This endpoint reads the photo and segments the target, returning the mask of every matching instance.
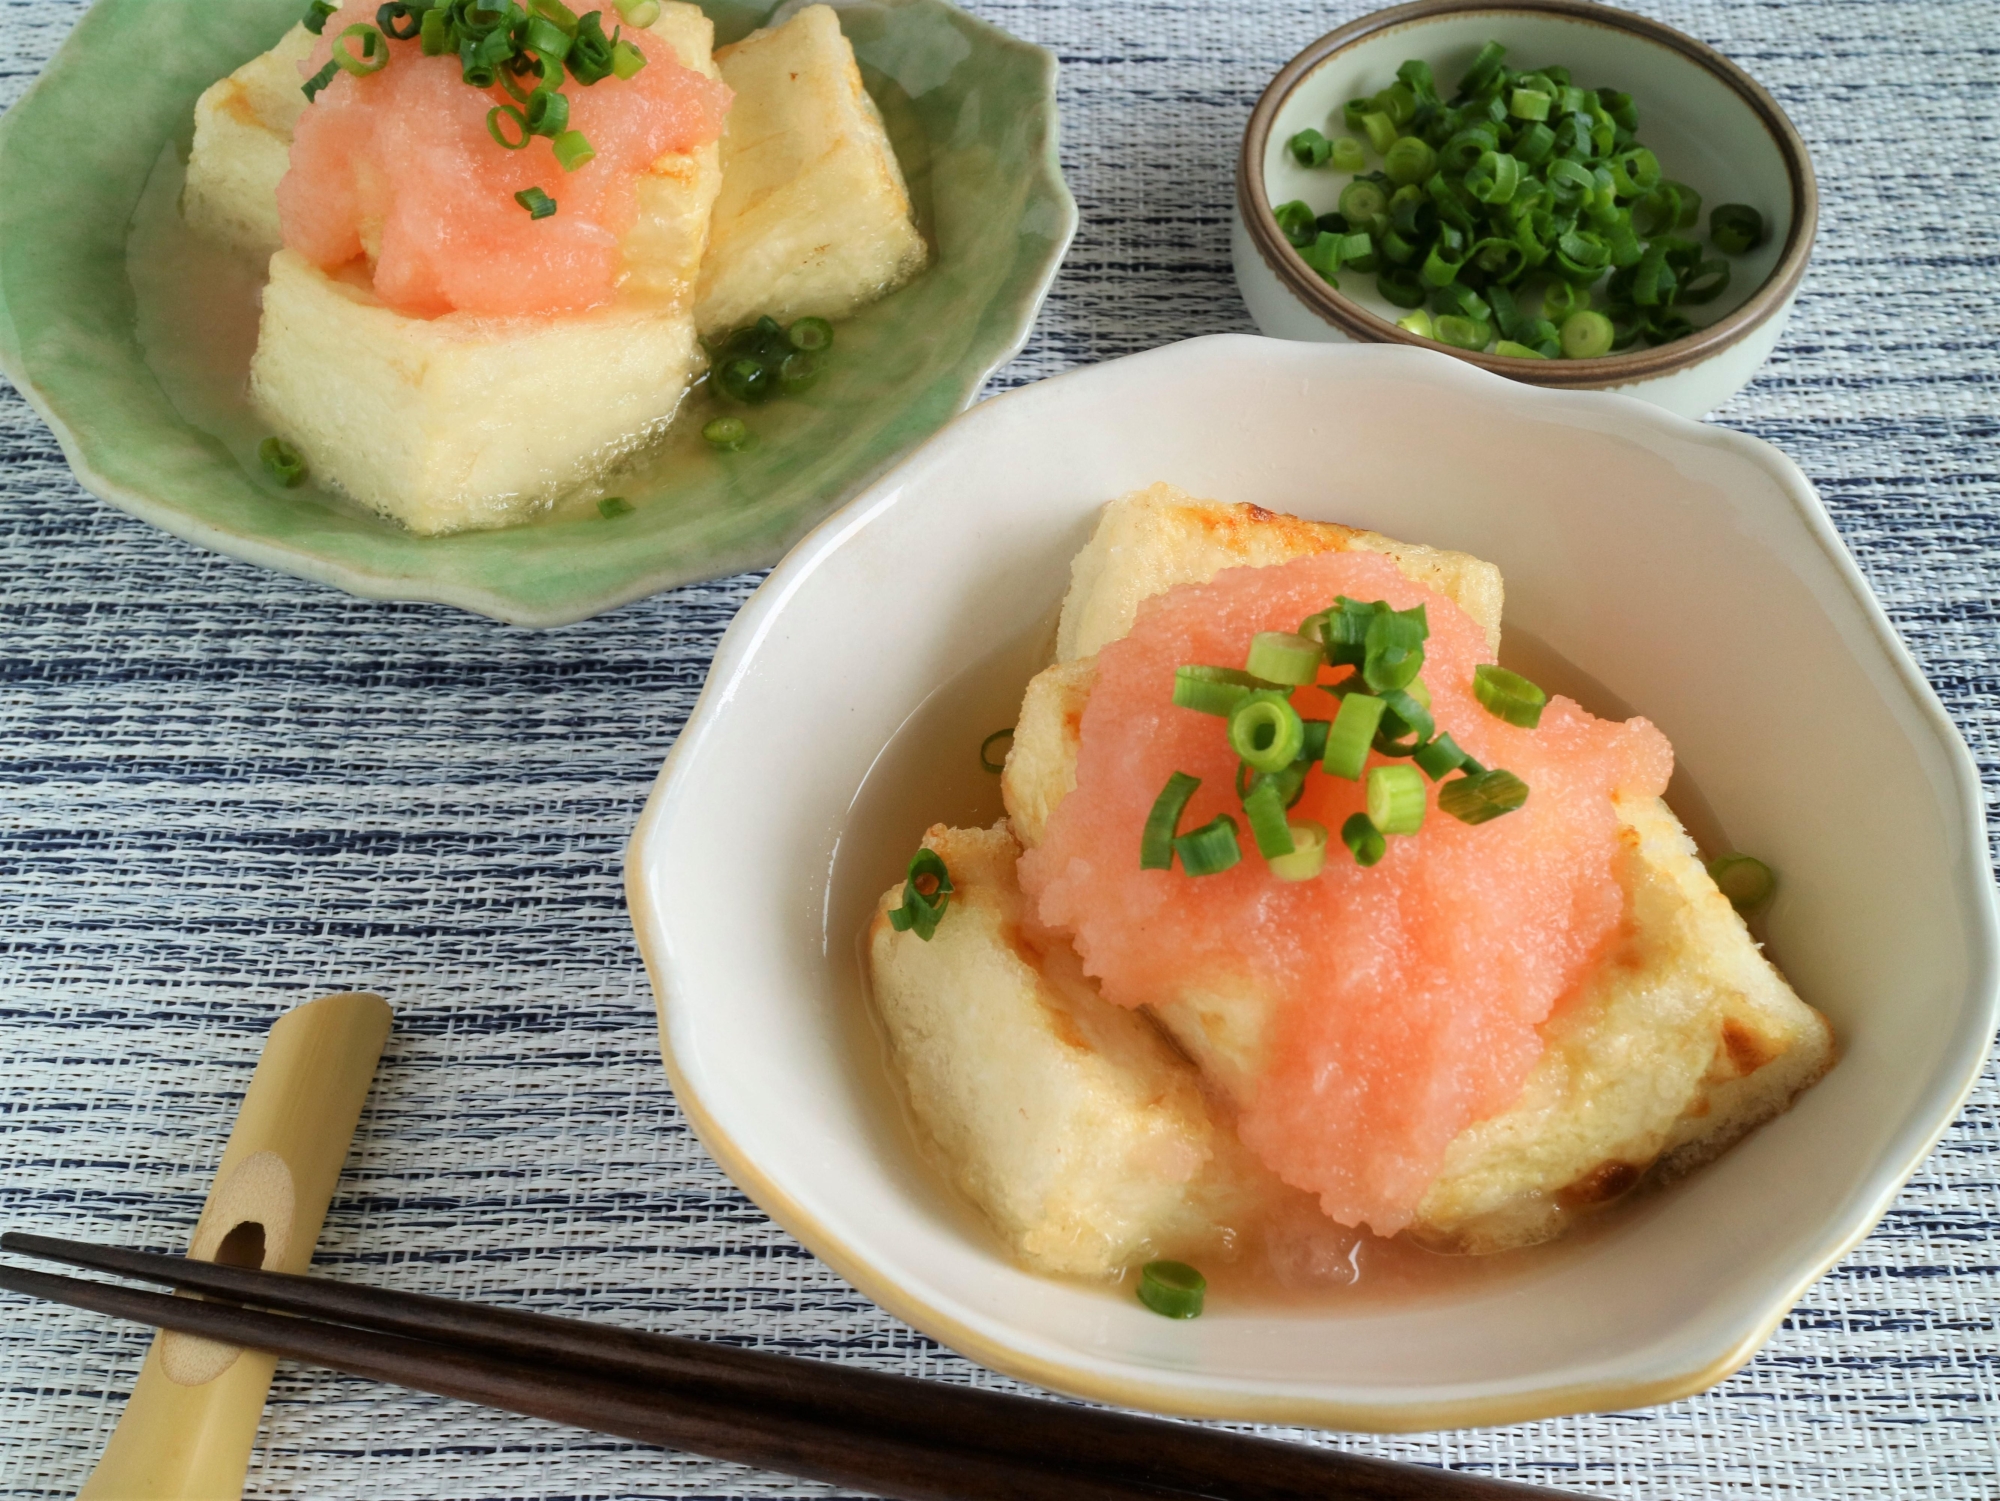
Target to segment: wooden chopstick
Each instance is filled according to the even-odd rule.
[[[1334,1501],[1528,1501],[1566,1493],[1089,1408],[948,1386],[778,1355],[439,1298],[23,1234],[7,1234],[0,1248],[288,1311],[279,1314],[142,1292],[88,1281],[0,1267],[0,1287],[308,1361],[354,1374],[652,1443],[918,1501],[981,1501],[988,1497],[1063,1496],[1085,1501],[1188,1497],[1267,1501],[1309,1496]]]

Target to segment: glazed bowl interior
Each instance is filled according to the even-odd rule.
[[[1703,195],[1702,222],[1693,234],[1706,235],[1708,210],[1721,203],[1747,203],[1763,213],[1770,233],[1757,251],[1730,259],[1730,286],[1714,302],[1684,310],[1697,327],[1710,325],[1750,300],[1775,272],[1790,239],[1795,209],[1785,154],[1748,101],[1708,68],[1664,42],[1612,24],[1553,15],[1501,10],[1442,15],[1393,26],[1332,54],[1299,79],[1277,111],[1261,152],[1269,206],[1301,198],[1318,213],[1331,212],[1352,174],[1300,167],[1285,146],[1297,131],[1311,126],[1330,136],[1347,133],[1340,113],[1346,100],[1372,95],[1396,81],[1396,69],[1410,57],[1427,61],[1447,99],[1486,40],[1504,43],[1509,67],[1566,66],[1581,88],[1617,88],[1633,95],[1640,113],[1639,140],[1657,153],[1665,176],[1690,184]],[[1406,313],[1376,293],[1373,275],[1353,274],[1341,278],[1340,295],[1391,325]],[[1299,260],[1298,272],[1315,275]]]
[[[663,1053],[680,1102],[723,1167],[778,1221],[869,1296],[928,1333],[993,1366],[1071,1393],[1178,1413],[1383,1430],[1506,1421],[1667,1399],[1716,1381],[1747,1359],[1808,1283],[1865,1232],[1953,1114],[1977,1072],[1994,1022],[1993,918],[1976,772],[1794,467],[1765,445],[1618,398],[1525,388],[1421,349],[1288,343],[1235,336],[1198,340],[1046,382],[978,407],[800,545],[738,617],[631,845],[627,892],[661,1007]],[[1700,833],[1764,855],[1783,877],[1767,926],[1773,955],[1837,1030],[1843,1061],[1794,1108],[1699,1173],[1504,1277],[1473,1275],[1414,1297],[1281,1308],[1219,1304],[1193,1324],[1153,1317],[1126,1290],[1040,1277],[1021,1269],[925,1164],[891,1088],[856,963],[860,928],[929,823],[992,817],[992,794],[959,795],[946,773],[1010,716],[1045,651],[1072,557],[1106,500],[1161,479],[1192,491],[1472,552],[1499,564],[1508,584],[1503,656],[1608,711],[1643,711],[1674,741],[1682,777],[1671,794]]]

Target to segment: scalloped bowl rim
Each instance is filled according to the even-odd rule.
[[[1218,334],[1050,378],[987,401],[959,418],[803,540],[754,594],[725,634],[698,702],[664,765],[627,849],[626,888],[635,931],[656,996],[663,1060],[677,1101],[718,1163],[773,1219],[863,1293],[904,1321],[993,1369],[1075,1396],[1191,1417],[1394,1432],[1515,1422],[1664,1402],[1711,1387],[1745,1364],[1807,1289],[1868,1233],[1952,1121],[1977,1080],[2000,1013],[2000,953],[1978,772],[1964,743],[1874,598],[1802,472],[1780,451],[1754,438],[1680,418],[1631,398],[1524,386],[1442,355],[1390,345],[1323,345]],[[1840,583],[1945,763],[1964,853],[1948,874],[1964,915],[1968,966],[1955,1026],[1921,1097],[1844,1203],[1843,1218],[1818,1228],[1810,1250],[1779,1270],[1758,1297],[1756,1315],[1683,1368],[1641,1379],[1613,1374],[1514,1390],[1375,1400],[1337,1398],[1257,1380],[1147,1367],[1108,1357],[1083,1357],[1022,1336],[1002,1321],[928,1299],[897,1277],[894,1253],[833,1231],[782,1175],[743,1148],[706,1096],[700,1002],[685,987],[675,925],[659,898],[652,866],[674,854],[676,828],[694,797],[694,775],[740,691],[753,684],[760,655],[821,567],[904,506],[917,506],[961,454],[1031,409],[1052,410],[1083,389],[1143,376],[1213,381],[1212,368],[1242,356],[1279,366],[1301,380],[1348,365],[1416,378],[1557,416],[1565,407],[1720,449],[1774,479]]]

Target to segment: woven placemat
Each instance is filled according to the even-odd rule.
[[[436,607],[372,604],[207,554],[99,504],[75,486],[42,424],[0,386],[0,783],[0,1014],[0,1225],[166,1248],[183,1245],[265,1030],[282,1009],[333,988],[377,988],[395,1001],[397,1024],[317,1264],[338,1275],[753,1344],[948,1381],[1007,1387],[870,1306],[765,1219],[708,1161],[677,1113],[658,1063],[652,1004],[622,906],[621,846],[751,577],[683,589],[574,628],[530,634]],[[1715,419],[1774,443],[1800,462],[1979,758],[1990,789],[2000,784],[1994,584],[2000,565],[2000,218],[1990,210],[2000,26],[1990,0],[1664,0],[1638,7],[1717,46],[1773,89],[1813,149],[1826,201],[1821,240],[1788,334],[1758,381]],[[1751,1366],[1713,1392],[1656,1409],[1445,1435],[1342,1439],[1354,1448],[1625,1498],[1985,1498],[2000,1493],[1996,1102],[1992,1077],[1868,1241],[1816,1286]],[[1368,7],[1278,0],[979,0],[978,13],[1061,55],[1065,162],[1083,226],[1036,335],[1001,387],[1199,333],[1249,329],[1227,262],[1233,150],[1262,82],[1302,44]],[[560,1498],[830,1496],[819,1488],[290,1366],[280,1371],[249,1478],[255,1497]],[[147,1343],[139,1329],[0,1297],[0,1497],[71,1496],[109,1433]],[[79,0],[0,2],[0,102],[16,98],[84,9]]]

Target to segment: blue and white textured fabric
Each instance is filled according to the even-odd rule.
[[[184,1243],[267,1026],[284,1008],[334,988],[385,991],[398,1021],[317,1259],[332,1274],[708,1337],[948,1381],[1007,1386],[873,1308],[767,1221],[708,1161],[677,1112],[658,1061],[653,1009],[620,899],[621,846],[752,576],[679,590],[576,627],[536,635],[433,606],[372,604],[199,551],[87,497],[26,405],[0,386],[0,911],[0,1225],[166,1248]],[[1788,334],[1760,379],[1713,419],[1775,443],[1801,464],[1980,760],[1990,788],[2000,787],[2000,648],[1993,634],[2000,540],[2000,216],[1993,212],[2000,6],[1981,0],[1648,0],[1637,7],[1716,46],[1771,87],[1812,147],[1826,198],[1821,240]],[[1445,1435],[1341,1439],[1355,1449],[1638,1501],[1909,1501],[2000,1496],[1999,1096],[1991,1077],[1867,1243],[1815,1287],[1751,1366],[1713,1392],[1655,1409]],[[979,14],[1060,54],[1066,166],[1083,227],[1034,338],[999,387],[1197,334],[1250,328],[1228,267],[1233,155],[1248,108],[1271,73],[1308,40],[1368,9],[1363,0],[973,0]],[[579,1498],[820,1496],[827,1489],[290,1366],[277,1379],[248,1482],[255,1497]],[[147,1336],[92,1316],[0,1296],[0,1497],[69,1497],[88,1471],[136,1374]],[[0,0],[0,103],[16,98],[85,9],[81,0]]]

